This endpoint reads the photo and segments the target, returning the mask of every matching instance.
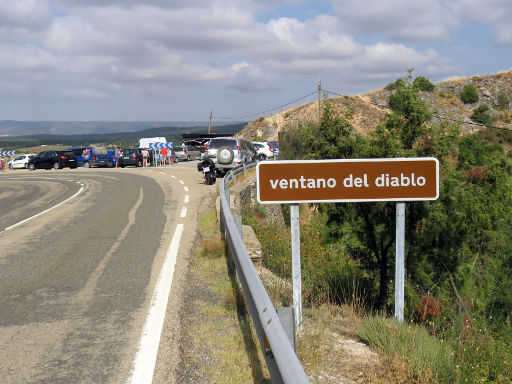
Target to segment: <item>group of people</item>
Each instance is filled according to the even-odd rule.
[[[146,167],[150,165],[150,154],[149,150],[144,148],[141,151],[143,163],[142,162],[143,167]],[[120,159],[122,158],[123,154],[121,147],[117,147],[115,151],[115,158],[116,160],[115,167],[118,168],[120,167]],[[166,159],[168,155],[168,151],[167,148],[163,148],[162,150],[161,148],[161,157],[162,165],[166,165]]]

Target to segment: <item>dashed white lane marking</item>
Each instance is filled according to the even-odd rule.
[[[184,190],[185,192],[189,192],[189,188],[185,186],[184,185]]]
[[[9,230],[11,230],[25,223],[46,213],[62,205],[71,200],[77,196],[82,193],[85,188],[85,187],[82,183],[81,185],[80,183],[81,187],[75,194],[61,202],[37,214],[23,220],[17,223],[5,228],[2,232],[1,230],[0,233],[5,232]]]
[[[165,172],[161,172],[159,171],[160,174],[165,175],[167,174]]]
[[[183,180],[179,180],[179,183],[183,185],[184,183],[184,181]]]
[[[187,213],[187,207],[183,206],[181,211],[180,218],[185,218]]]
[[[170,178],[176,179],[177,177],[173,175],[169,175],[172,177]]]
[[[128,382],[132,384],[150,384],[152,383],[159,344],[165,316],[166,309],[171,288],[180,240],[184,228],[184,224],[178,224],[167,252],[166,257],[158,278],[152,298],[148,315],[143,330],[138,351],[134,360],[132,374]]]
[[[184,198],[184,202],[185,204],[189,203],[189,195],[185,195]]]

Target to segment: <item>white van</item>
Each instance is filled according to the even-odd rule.
[[[154,137],[150,138],[141,138],[138,143],[138,148],[144,148],[149,149],[151,143],[166,143],[167,141],[165,137]]]

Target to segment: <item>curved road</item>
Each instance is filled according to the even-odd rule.
[[[142,377],[152,375],[151,361],[147,352],[137,353],[144,343],[141,338],[146,321],[156,299],[151,295],[160,289],[159,274],[171,253],[177,258],[175,275],[184,271],[193,242],[196,228],[196,210],[205,193],[210,195],[214,189],[204,185],[194,162],[161,168],[50,170],[3,172],[0,176],[0,346],[0,382],[6,383],[123,383],[132,381],[133,372],[142,371]],[[181,231],[176,242],[171,240],[178,227]],[[172,291],[168,311],[175,305]],[[155,377],[161,372],[157,367]]]

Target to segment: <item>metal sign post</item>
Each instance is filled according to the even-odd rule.
[[[395,316],[399,322],[403,322],[404,318],[404,291],[405,269],[405,254],[404,250],[405,246],[405,203],[396,203],[396,237],[395,244],[396,248],[395,283]]]
[[[300,243],[300,225],[299,204],[290,204],[290,211],[291,235],[292,263],[292,278],[293,300],[293,304],[295,323],[296,331],[302,331],[302,310],[301,277]]]

